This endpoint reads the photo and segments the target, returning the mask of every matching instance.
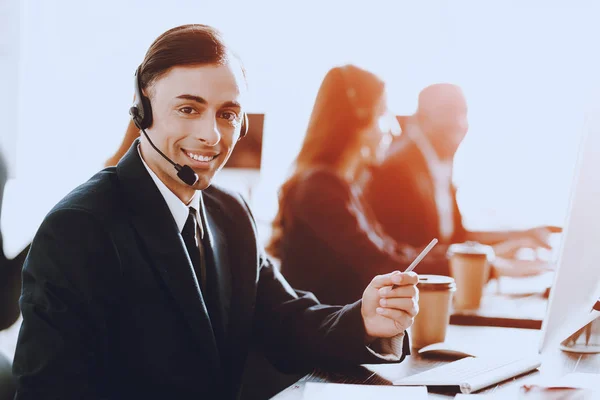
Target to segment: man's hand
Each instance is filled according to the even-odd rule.
[[[493,245],[492,247],[494,251],[495,256],[498,257],[510,259],[515,259],[519,251],[523,249],[536,249],[541,247],[538,241],[532,237],[523,235],[522,236],[507,240]],[[547,248],[544,245],[543,248]]]
[[[537,247],[548,249],[552,248],[550,241],[550,238],[553,233],[558,233],[562,232],[562,228],[554,226],[542,226],[538,227],[532,228],[523,232],[522,236],[531,240],[538,245]]]
[[[403,332],[411,326],[418,311],[418,290],[416,286],[418,282],[418,277],[414,272],[402,273],[396,271],[389,274],[376,276],[363,293],[361,311],[366,332],[368,343],[376,338],[393,337]]]
[[[515,258],[518,252],[523,249],[536,249],[540,248],[548,250],[552,250],[551,237],[553,233],[561,233],[563,228],[551,226],[541,226],[539,227],[517,232],[509,238],[492,246],[497,257],[506,258],[510,259]]]
[[[492,265],[495,275],[499,277],[501,276],[514,277],[526,277],[538,275],[555,269],[556,264],[541,260],[519,260],[496,257]]]

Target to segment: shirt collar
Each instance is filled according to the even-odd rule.
[[[143,164],[163,197],[175,221],[179,231],[182,231],[189,214],[189,206],[193,207],[196,211],[196,217],[197,221],[201,221],[199,213],[201,197],[201,191],[196,191],[189,204],[187,205],[178,198],[160,179],[145,162],[138,145],[137,149]],[[199,222],[200,227],[203,226]]]
[[[443,162],[438,156],[432,144],[418,124],[415,123],[410,126],[411,129],[407,129],[406,132],[410,140],[414,142],[419,150],[424,156],[429,167],[436,170],[443,170],[452,169],[452,162]]]

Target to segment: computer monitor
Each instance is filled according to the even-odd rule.
[[[600,295],[599,287],[600,281],[600,107],[594,107],[586,116],[577,166],[572,186],[568,215],[564,229],[554,281],[551,291],[546,316],[542,325],[542,339],[539,350],[543,352],[557,347],[567,338],[600,315],[597,311],[592,310]]]
[[[568,215],[563,234],[557,268],[546,314],[542,327],[542,340],[538,349],[530,349],[543,355],[558,348],[573,352],[574,346],[567,347],[564,341],[600,316],[600,312],[592,310],[600,295],[600,207],[600,107],[588,114],[581,142],[578,163],[573,182]],[[509,357],[499,356],[495,354],[491,357],[468,357],[419,373],[393,381],[395,386],[459,387],[462,393],[471,393],[528,372],[539,367],[541,362],[540,354],[530,355],[520,351],[518,357],[502,349]],[[600,346],[583,346],[582,352],[589,353]]]
[[[251,114],[247,114],[249,123],[247,135],[238,142],[234,150],[224,168],[232,169],[259,170],[261,166],[263,138],[264,118],[265,114]]]

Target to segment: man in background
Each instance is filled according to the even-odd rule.
[[[403,119],[403,134],[391,147],[383,164],[374,170],[365,190],[366,196],[384,230],[399,243],[420,247],[424,246],[434,237],[439,238],[440,244],[432,256],[444,257],[444,248],[453,243],[472,241],[493,245],[495,252],[494,273],[498,275],[524,276],[537,274],[549,269],[547,262],[516,260],[515,255],[520,248],[550,248],[549,239],[550,234],[561,230],[554,227],[541,227],[520,231],[473,232],[465,229],[456,198],[456,190],[452,181],[454,157],[468,130],[467,103],[462,91],[457,85],[442,83],[426,87],[419,95],[418,108],[415,114]],[[449,275],[449,269],[428,271],[421,268],[419,273],[434,273]],[[438,267],[441,263],[430,263]]]

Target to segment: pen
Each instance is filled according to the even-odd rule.
[[[406,269],[404,272],[405,273],[409,272],[415,269],[416,267],[420,262],[438,242],[438,238],[434,238],[421,252],[415,259]],[[395,285],[392,285],[392,289],[394,289],[399,286]]]
[[[429,252],[437,243],[438,241],[437,237],[436,239],[435,237],[415,259],[404,272],[405,273],[412,271]]]

